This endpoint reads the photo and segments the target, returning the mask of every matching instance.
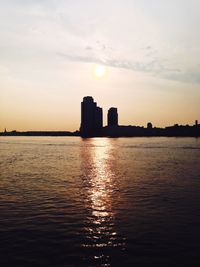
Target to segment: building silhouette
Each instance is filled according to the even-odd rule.
[[[147,128],[150,129],[154,128],[153,127],[152,123],[150,122],[147,123]]]
[[[82,102],[81,103],[81,118],[80,135],[83,137],[90,137],[101,136],[101,133],[103,125],[103,113],[102,108],[98,107],[96,101],[95,103],[93,99],[91,96],[88,96],[84,97]]]
[[[118,115],[117,108],[112,107],[108,110],[107,121],[107,125],[110,126],[118,126]]]
[[[102,108],[101,108],[97,106],[95,109],[95,135],[99,136],[101,133],[103,125],[103,112]]]

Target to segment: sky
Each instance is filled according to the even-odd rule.
[[[200,0],[66,0],[0,0],[0,131],[6,130],[77,130],[80,126],[80,103],[85,95],[93,96],[98,105],[102,107],[104,112],[104,125],[106,125],[107,110],[111,107],[118,107],[119,125],[145,125],[150,121],[154,126],[161,127],[176,124],[193,124],[196,119],[200,119]],[[95,76],[95,70],[99,64],[104,67],[105,73],[102,77]]]

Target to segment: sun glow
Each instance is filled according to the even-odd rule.
[[[101,78],[105,76],[106,74],[106,67],[102,65],[95,65],[94,69],[94,73],[97,78]]]

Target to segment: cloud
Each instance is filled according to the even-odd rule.
[[[94,49],[90,46],[86,46],[85,49],[87,50],[91,50]]]
[[[200,84],[200,72],[195,69],[195,68],[191,70],[190,69],[186,70],[182,69],[169,67],[157,59],[152,60],[148,62],[143,62],[126,60],[122,59],[117,59],[105,57],[86,56],[71,54],[64,54],[58,53],[59,56],[63,57],[68,60],[73,61],[89,63],[103,64],[111,67],[118,68],[141,72],[149,74],[164,79],[176,81],[190,83],[195,83]]]
[[[30,62],[30,54],[40,62],[49,57],[50,62],[57,54],[62,57],[71,61],[87,62],[103,64],[113,67],[142,72],[161,78],[183,82],[194,83],[200,83],[199,59],[200,51],[199,46],[200,40],[198,28],[199,23],[199,11],[197,1],[192,0],[190,4],[183,3],[181,11],[179,7],[183,1],[179,0],[165,4],[155,3],[149,3],[145,0],[137,1],[127,1],[126,5],[123,1],[100,1],[96,4],[89,0],[83,1],[30,0],[31,1],[21,0],[16,2],[10,1],[1,2],[1,12],[2,25],[0,28],[1,36],[0,55],[6,65],[10,65],[11,60],[13,65],[19,66],[23,61],[27,65],[34,66]],[[169,18],[167,10],[173,12]],[[190,14],[187,20],[184,15]],[[173,5],[176,1],[179,5]],[[188,9],[188,4],[191,9]]]
[[[165,73],[165,74],[164,78],[172,80],[184,82],[189,83],[200,84],[200,71],[198,71],[195,69],[191,70],[181,70],[177,72],[173,72]]]

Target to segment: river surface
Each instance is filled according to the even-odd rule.
[[[65,267],[90,266],[200,266],[200,139],[196,138],[104,138],[82,139],[78,137],[0,137],[0,266],[61,266]]]

